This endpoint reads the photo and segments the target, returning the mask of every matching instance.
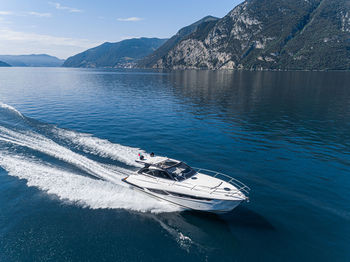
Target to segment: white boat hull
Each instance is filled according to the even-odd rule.
[[[153,197],[187,209],[209,212],[221,213],[230,211],[249,198],[243,193],[249,194],[249,188],[241,182],[234,178],[224,174],[204,169],[192,168],[186,164],[180,161],[163,157],[151,157],[147,160],[140,156],[140,162],[146,165],[138,171],[122,179],[122,181],[128,184],[133,188],[145,193]]]
[[[181,207],[185,209],[189,209],[198,211],[218,213],[224,213],[232,211],[236,207],[243,201],[241,200],[220,200],[216,199],[204,200],[191,199],[170,195],[157,194],[146,189],[146,190],[131,186],[133,189],[137,189],[139,191],[147,194],[159,200],[162,200]]]

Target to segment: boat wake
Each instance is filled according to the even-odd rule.
[[[142,193],[129,188],[121,179],[133,172],[138,165],[135,161],[139,152],[147,156],[146,152],[140,149],[118,144],[86,134],[60,128],[26,117],[16,109],[0,102],[0,168],[0,173],[4,173],[22,180],[30,187],[35,187],[67,204],[93,209],[122,209],[132,211],[141,212],[143,218],[147,218],[158,223],[163,231],[171,236],[182,249],[189,253],[194,249],[205,254],[207,250],[205,243],[213,237],[179,213],[182,209],[167,202],[161,202]],[[226,228],[221,232],[227,232]]]
[[[155,213],[180,211],[179,208],[146,196],[125,186],[121,179],[132,172],[132,166],[138,166],[135,162],[138,152],[147,153],[139,149],[112,143],[107,140],[97,138],[91,135],[63,129],[51,125],[40,123],[24,116],[13,107],[0,103],[0,166],[7,171],[9,175],[27,180],[27,186],[33,186],[45,191],[49,194],[54,194],[60,199],[86,207],[97,209],[101,208],[122,209],[144,212],[151,212]],[[91,156],[96,156],[106,159],[115,160],[129,166],[130,169],[114,165],[106,164],[95,159]]]
[[[94,137],[90,134],[76,132],[68,130],[57,128],[52,129],[53,133],[60,137],[65,139],[74,144],[78,148],[82,150],[87,153],[96,155],[108,158],[119,161],[131,166],[141,167],[142,166],[135,161],[138,153],[142,153],[143,155],[148,156],[148,154],[142,149],[125,146],[118,144],[112,143],[107,140]]]

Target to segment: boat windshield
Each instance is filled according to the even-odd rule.
[[[179,163],[171,167],[166,169],[172,176],[177,178],[178,181],[184,180],[192,176],[196,173],[196,171],[186,164],[182,162]]]

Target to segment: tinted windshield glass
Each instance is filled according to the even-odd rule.
[[[180,163],[177,165],[167,169],[168,172],[170,173],[179,180],[182,180],[190,177],[196,173],[193,169],[184,163]]]
[[[157,170],[149,170],[148,168],[144,168],[139,171],[139,173],[145,173],[145,174],[160,178],[167,179],[172,179],[165,171]]]

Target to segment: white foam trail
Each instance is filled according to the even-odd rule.
[[[120,168],[119,172],[116,170],[111,170],[102,165],[97,162],[76,153],[67,148],[66,148],[43,136],[33,132],[16,132],[0,126],[0,141],[2,141],[14,144],[32,149],[41,152],[59,159],[76,166],[94,176],[113,182],[117,184],[121,184],[121,177],[126,175],[122,170],[127,170]]]
[[[137,160],[138,153],[141,153],[147,157],[149,156],[144,150],[137,148],[130,147],[112,143],[106,139],[102,139],[94,137],[90,134],[76,132],[62,129],[55,127],[52,131],[60,137],[64,139],[68,139],[72,143],[73,143],[83,150],[84,152],[110,158],[124,163],[128,165],[133,166],[139,167],[142,166],[134,161]],[[24,119],[24,116],[15,108],[7,104],[0,102],[0,107],[15,113]]]
[[[0,107],[6,109],[15,113],[21,117],[23,118],[23,117],[22,113],[21,113],[15,108],[11,106],[4,103],[0,102]]]
[[[91,208],[121,208],[145,212],[173,212],[181,209],[168,203],[158,201],[143,194],[130,189],[121,180],[121,178],[130,175],[131,171],[124,168],[102,164],[90,159],[71,150],[38,133],[30,131],[16,131],[0,126],[0,141],[28,148],[48,155],[71,164],[88,173],[94,176],[104,179],[105,181],[93,179],[64,171],[54,167],[43,164],[30,158],[11,155],[7,152],[0,151],[0,165],[8,171],[10,175],[16,176],[20,178],[26,179],[29,186],[35,186],[46,191],[50,194],[55,194],[61,199],[66,199]],[[110,157],[128,164],[134,164],[135,157],[141,150],[112,143],[106,140],[99,139],[86,134],[78,133],[55,128],[61,132],[56,133],[65,139],[69,138],[89,153]],[[14,108],[0,102],[0,107],[10,110],[24,118],[22,114]],[[106,150],[105,154],[102,150]]]
[[[27,185],[36,187],[47,192],[47,193],[56,195],[59,199],[68,201],[84,207],[95,209],[107,208],[108,209],[125,209],[142,212],[150,212],[154,213],[165,212],[174,212],[180,209],[167,203],[156,200],[138,192],[107,181],[96,180],[65,171],[53,166],[46,165],[32,158],[26,158],[22,156],[17,156],[2,152],[0,152],[0,165],[12,176],[27,180]]]
[[[103,157],[107,157],[124,163],[131,166],[135,166],[139,167],[142,166],[134,161],[138,158],[138,153],[142,153],[146,158],[148,155],[144,150],[137,148],[130,147],[112,143],[106,139],[102,139],[94,137],[90,134],[80,133],[63,129],[57,128],[52,129],[58,136],[69,140],[80,148],[85,152],[94,154]]]

